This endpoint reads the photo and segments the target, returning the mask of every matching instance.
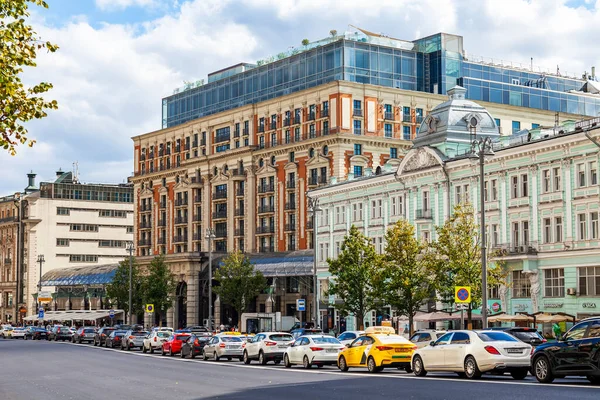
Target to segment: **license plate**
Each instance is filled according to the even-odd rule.
[[[522,353],[522,349],[514,348],[510,348],[506,349],[507,353],[512,354],[520,354]]]
[[[339,351],[335,349],[329,349],[325,352],[330,353],[336,353]]]
[[[278,348],[287,348],[287,345],[278,345]]]

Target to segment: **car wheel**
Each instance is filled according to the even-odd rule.
[[[469,379],[478,379],[480,378],[482,374],[477,365],[477,363],[473,356],[467,356],[464,363],[464,368],[466,376]]]
[[[95,348],[97,345],[97,343],[95,339],[94,338],[93,345]]]
[[[244,351],[243,356],[243,360],[244,364],[249,365],[251,362],[251,360],[249,359],[247,351]]]
[[[527,377],[528,371],[525,369],[521,370],[519,370],[511,372],[511,375],[513,379],[518,380],[523,380]]]
[[[170,346],[168,354],[171,358],[174,354],[171,347]]]
[[[533,371],[536,378],[540,383],[551,383],[554,379],[549,360],[546,356],[540,356],[535,359],[533,366]]]
[[[344,356],[341,356],[338,361],[338,368],[343,372],[347,372],[349,368],[346,362],[346,360]]]
[[[379,372],[380,370],[377,366],[375,361],[373,357],[372,356],[368,359],[367,363],[367,367],[369,372],[374,373]]]
[[[143,353],[147,353],[147,350],[145,345],[142,346],[142,351]]]
[[[220,361],[220,357],[218,356],[216,352],[215,351],[213,355],[214,361]]]
[[[596,385],[600,384],[600,376],[597,376],[589,375],[585,377],[593,384]]]
[[[264,353],[261,351],[260,350],[258,360],[259,364],[264,365],[268,364],[267,363],[267,361],[265,357],[264,358]]]
[[[152,345],[150,345],[150,349],[149,350],[150,354],[154,354],[154,349]]]
[[[303,359],[303,365],[305,369],[310,369],[312,365],[311,364],[307,356],[305,355]]]
[[[164,349],[165,348],[161,348],[161,355],[164,356],[166,355],[166,353]]]
[[[191,359],[195,359],[196,356],[194,350],[192,349],[190,353],[190,357]]]
[[[423,377],[427,375],[427,371],[425,370],[423,362],[420,356],[416,355],[413,360],[412,364],[412,368],[414,375],[419,377]]]
[[[287,354],[285,354],[284,357],[284,365],[286,368],[290,368],[292,367],[292,363],[291,365],[289,358]]]
[[[180,354],[180,358],[184,359],[185,357],[183,350],[184,349],[181,349]]]
[[[205,351],[203,349],[202,356],[203,360],[206,361],[208,360],[208,357]]]

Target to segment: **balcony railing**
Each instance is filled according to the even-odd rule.
[[[362,133],[362,129],[360,128],[353,128],[353,133],[356,135],[361,135]]]
[[[288,232],[295,232],[296,230],[296,224],[286,224],[285,227],[285,231]]]
[[[240,132],[239,130],[235,130],[234,133],[234,138],[239,138],[240,136]]]
[[[411,116],[409,115],[403,114],[403,116],[402,121],[405,122],[411,122]]]
[[[150,212],[152,209],[151,204],[142,204],[140,207],[140,211],[143,212]],[[0,224],[2,221],[3,220],[0,220]]]
[[[317,186],[318,184],[318,177],[312,176],[308,178],[308,185],[311,186]]]
[[[227,218],[227,213],[226,209],[225,211],[221,210],[223,211],[217,211],[213,212],[212,217],[213,215],[213,219],[220,219]]]
[[[194,148],[198,147],[198,141],[196,140],[195,139],[192,143],[192,147]],[[177,152],[180,152],[179,148],[178,147]]]
[[[509,254],[523,254],[534,255],[538,253],[538,242],[528,242],[526,243],[520,243],[522,244],[514,243],[508,243],[506,246]]]
[[[260,226],[256,228],[256,233],[259,234],[271,234],[275,233],[275,227],[273,226]]]
[[[186,235],[175,235],[173,239],[173,243],[182,243],[187,242],[188,238],[188,236]]]
[[[162,227],[166,226],[166,220],[164,219],[160,219],[158,222],[158,226]]]
[[[289,202],[285,204],[285,210],[296,210],[296,203],[294,202]]]
[[[215,237],[218,238],[226,238],[227,236],[227,230],[217,230],[215,233]]]
[[[357,108],[353,109],[353,116],[358,117],[362,117],[363,115],[363,110],[361,109],[355,109]]]
[[[244,236],[244,229],[238,229],[240,228],[236,229],[235,228],[234,236],[239,237]]]
[[[180,216],[175,218],[175,224],[187,224],[188,222],[188,217],[186,216]]]
[[[296,249],[296,247],[294,243],[289,243],[287,247],[288,251],[295,251]]]
[[[197,232],[193,234],[192,240],[195,241],[203,240],[205,239],[201,232]]]
[[[294,189],[296,187],[296,183],[295,180],[291,180],[287,181],[286,187],[289,189]]]
[[[230,139],[230,134],[228,133],[226,134],[220,135],[216,135],[215,138],[215,143],[219,143],[227,141],[231,140]]]
[[[146,247],[147,246],[151,246],[151,239],[141,239],[139,240],[138,241],[138,246]]]
[[[166,237],[159,237],[158,240],[158,244],[164,244],[162,245],[166,244]]]
[[[313,112],[311,113],[309,113],[308,118],[308,120],[315,120],[316,116],[317,115]]]
[[[322,118],[330,116],[329,115],[329,109],[322,109],[320,113],[320,117]]]
[[[419,219],[432,219],[432,210],[430,209],[417,209],[416,212],[416,218]]]
[[[18,222],[18,217],[10,216],[12,217],[7,217],[0,219],[0,223],[17,222]]]
[[[194,198],[194,202],[197,203],[203,202],[202,201],[202,197],[200,196],[195,196]]]
[[[227,197],[227,191],[215,191],[217,192],[213,193],[213,197],[212,195],[213,200],[220,199],[226,199]]]
[[[175,199],[175,206],[187,206],[188,204],[188,199],[186,198]]]
[[[160,203],[159,205],[161,209],[166,208],[166,202],[160,202]]]
[[[275,130],[277,128],[276,123],[272,123],[271,122],[270,127],[271,130]]]
[[[260,253],[273,253],[275,251],[274,246],[270,245],[272,246],[262,246],[258,249]]]
[[[244,209],[242,208],[236,208],[235,211],[234,215],[237,216],[244,216]]]
[[[301,118],[299,116],[295,116],[297,117],[294,117],[294,124],[300,124],[301,122]]]
[[[193,216],[193,220],[194,222],[198,222],[202,221],[202,216],[201,214],[197,214]]]
[[[424,117],[422,116],[416,116],[416,122],[417,124],[421,124],[423,121]]]
[[[258,126],[258,133],[263,133],[265,130],[264,126]]]
[[[143,221],[139,224],[139,228],[142,229],[148,229],[152,227],[150,221]]]
[[[385,112],[384,117],[385,120],[389,120],[393,121],[394,120],[394,116],[393,112]]]
[[[242,131],[243,135],[246,136],[244,135],[249,135],[249,130],[248,128],[244,128]]]
[[[232,169],[231,172],[233,176],[245,176],[245,171],[242,167],[242,169],[234,168],[236,169]]]
[[[267,193],[274,192],[274,185],[272,184],[267,184],[263,185],[259,185],[258,190],[259,193]]]
[[[285,120],[284,118],[283,125],[287,127],[288,126],[290,126],[291,122],[289,118],[286,118]]]
[[[200,146],[205,146],[206,144],[206,139],[201,139],[200,144],[202,145]]]
[[[239,198],[240,197],[244,196],[244,189],[243,187],[236,189],[236,194]]]
[[[259,214],[269,213],[273,213],[274,211],[274,206],[272,205],[266,205],[264,206],[259,206],[258,211]]]

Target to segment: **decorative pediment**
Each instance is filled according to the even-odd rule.
[[[366,166],[369,162],[369,160],[366,156],[362,155],[355,155],[350,158],[350,162],[353,164],[362,164]]]
[[[404,173],[415,171],[435,166],[443,166],[443,161],[437,153],[432,149],[428,147],[423,147],[409,151],[408,153],[400,163],[397,174],[399,176]]]
[[[211,179],[211,183],[227,183],[229,180],[227,176],[221,170]]]
[[[386,165],[392,166],[392,167],[396,168],[400,165],[402,161],[400,159],[394,158],[393,159],[389,159],[386,163]]]
[[[306,166],[309,167],[313,167],[325,165],[329,165],[330,160],[329,159],[329,158],[323,155],[319,152],[315,150],[315,155],[306,162]]]
[[[298,166],[296,162],[289,162],[284,165],[284,170],[288,171],[291,170],[297,170]]]
[[[267,163],[266,163],[256,171],[256,175],[258,176],[263,175],[267,175],[274,174],[277,172],[276,168],[271,165]]]
[[[159,189],[159,192],[162,193],[167,193],[168,191],[168,190],[166,186],[162,186],[162,184]]]
[[[148,185],[144,185],[144,188],[140,190],[140,194],[139,192],[140,197],[151,196],[152,196],[153,192],[152,188],[149,188]]]

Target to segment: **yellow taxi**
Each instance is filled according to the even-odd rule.
[[[397,334],[394,328],[385,326],[377,326],[367,328],[364,335],[358,337],[343,350],[339,353],[337,365],[340,370],[345,372],[351,367],[367,367],[368,371],[372,373],[379,372],[388,367],[393,367],[411,372],[411,356],[418,347],[405,338]]]

